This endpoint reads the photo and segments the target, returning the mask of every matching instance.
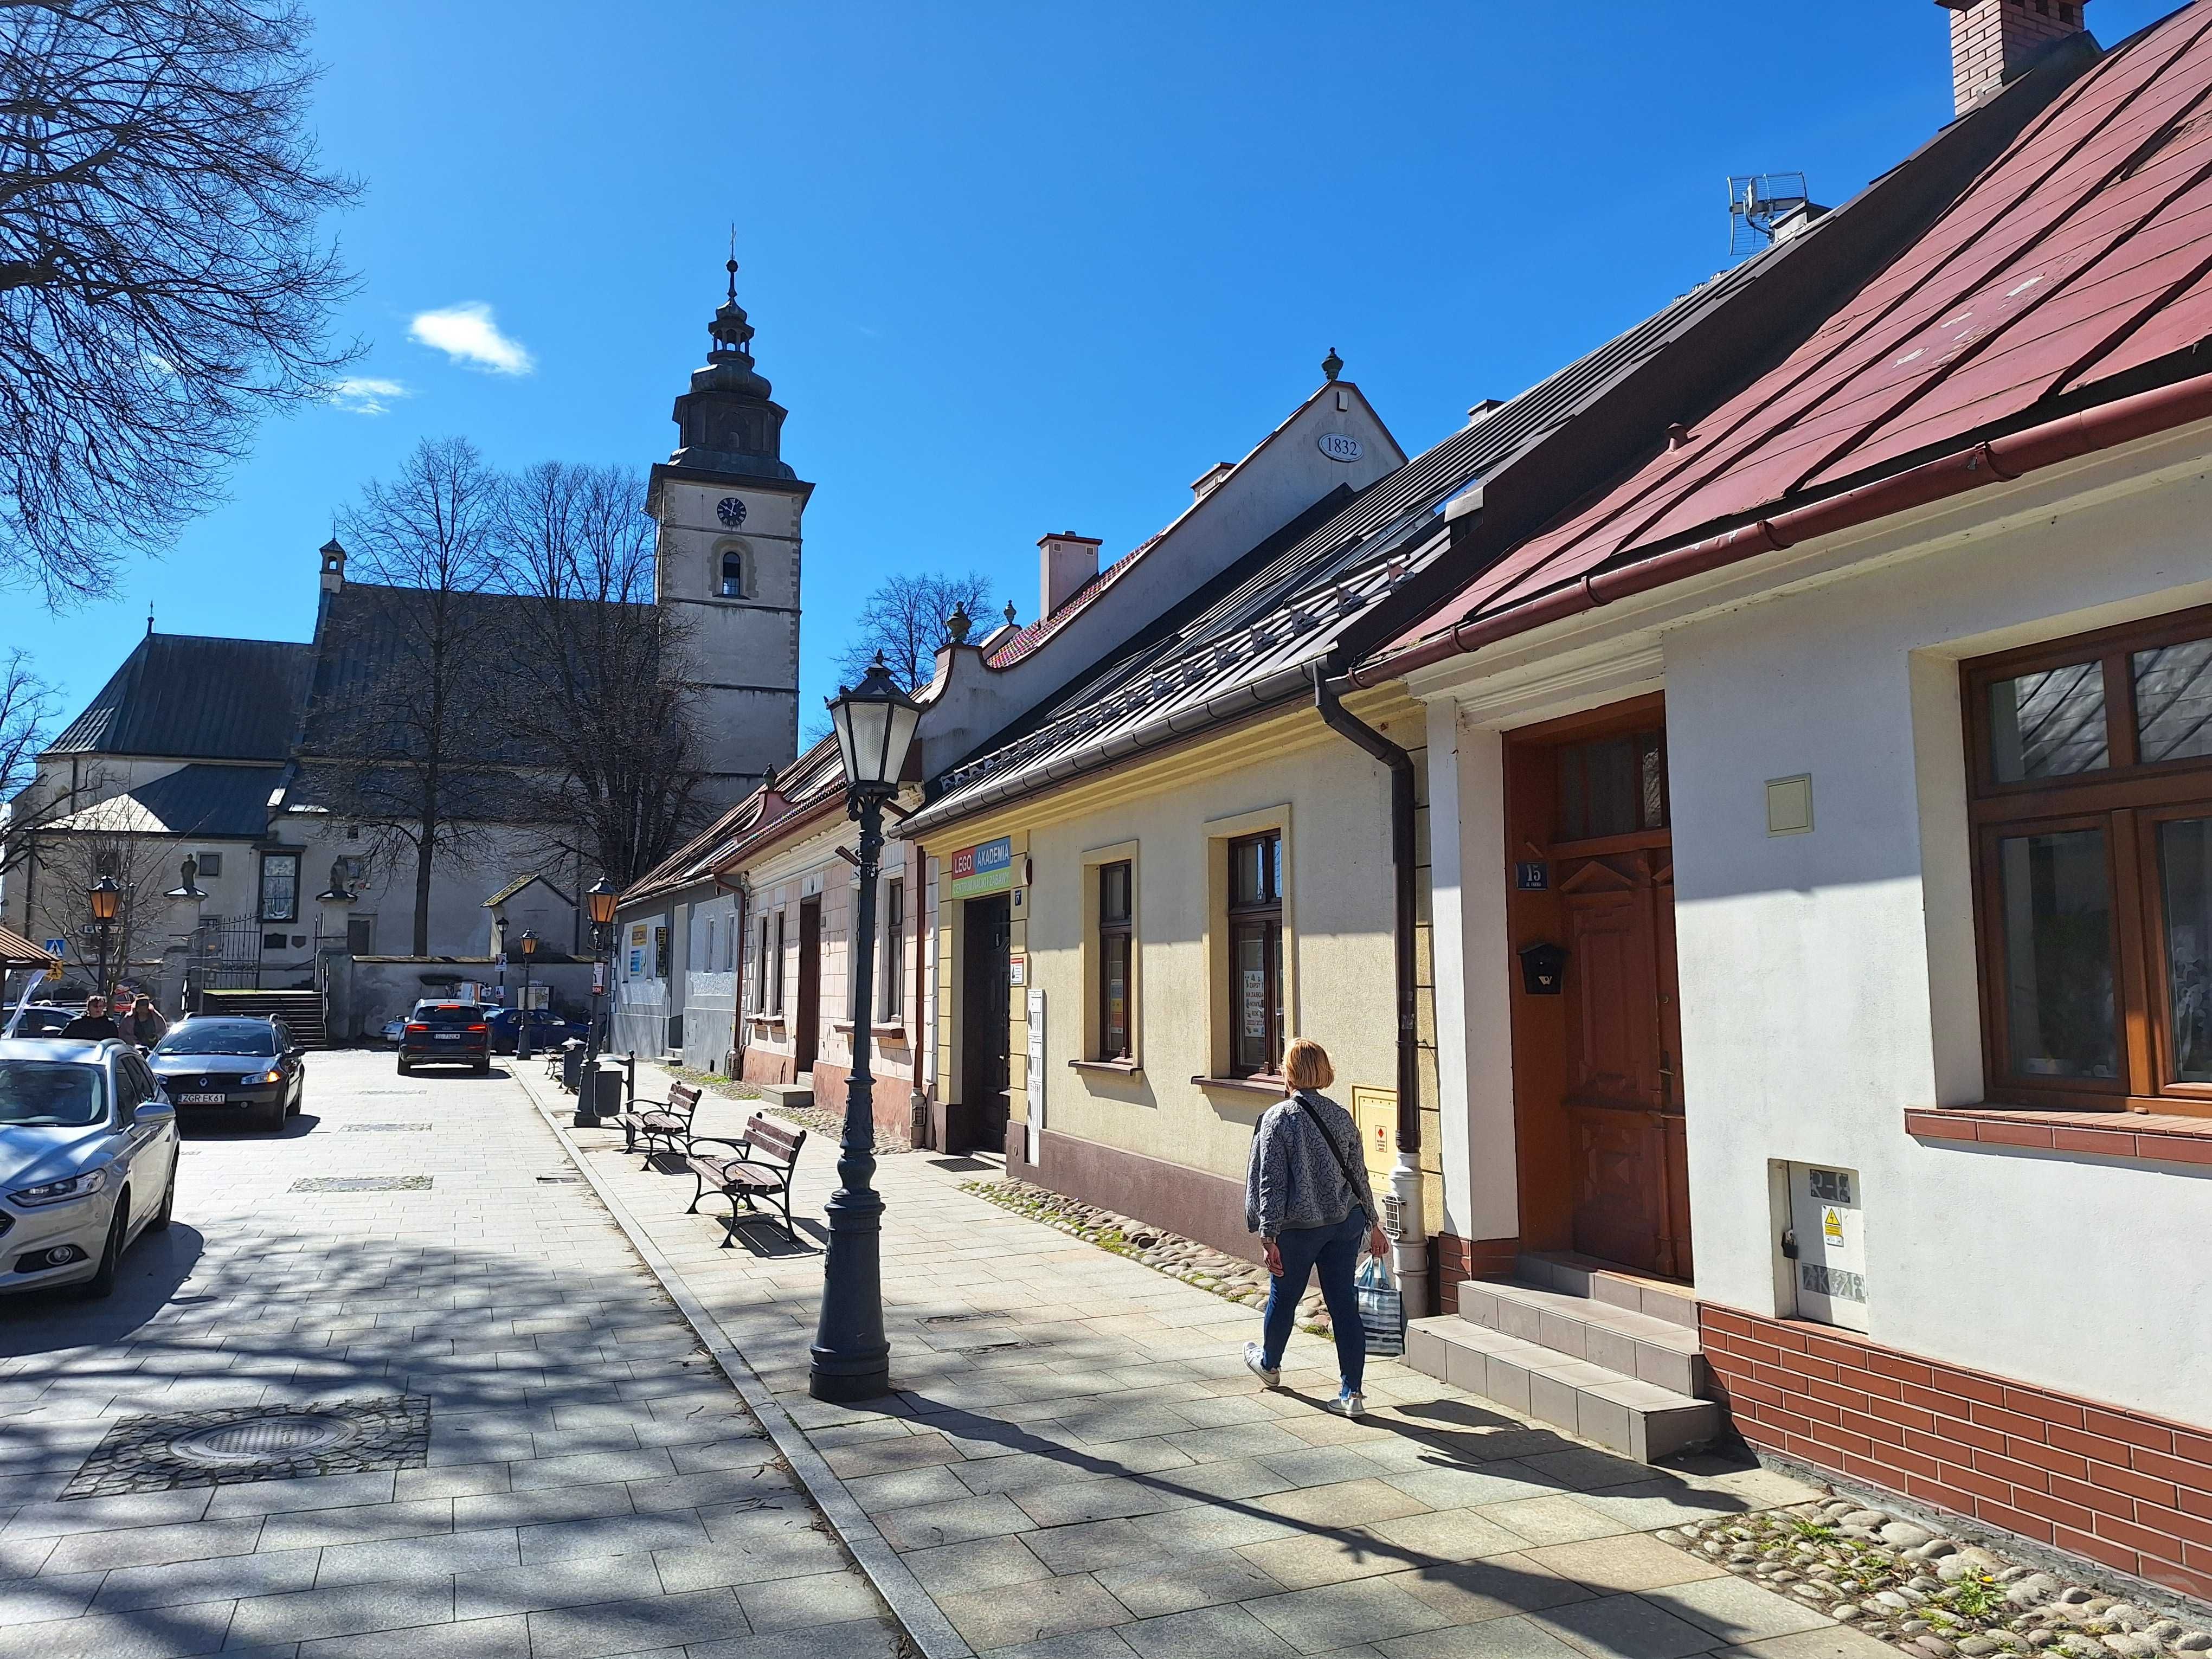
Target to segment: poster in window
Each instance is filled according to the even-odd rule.
[[[1248,969],[1243,971],[1243,1036],[1249,1040],[1264,1041],[1267,1036],[1267,974],[1263,969]]]

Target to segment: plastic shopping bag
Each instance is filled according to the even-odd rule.
[[[1381,1255],[1370,1258],[1360,1269],[1355,1281],[1358,1304],[1369,1356],[1395,1357],[1404,1353],[1405,1319],[1402,1295],[1395,1284],[1387,1261]]]

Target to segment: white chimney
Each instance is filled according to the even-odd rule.
[[[1216,463],[1190,485],[1196,499],[1202,499],[1225,479],[1235,469],[1237,464],[1228,461]]]
[[[1040,539],[1040,617],[1048,617],[1097,574],[1100,539],[1066,532],[1047,535]]]

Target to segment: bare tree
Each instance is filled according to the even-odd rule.
[[[439,860],[478,850],[489,823],[514,815],[510,771],[523,752],[508,737],[507,687],[495,670],[512,655],[499,610],[483,593],[495,572],[493,542],[500,480],[466,440],[450,438],[420,442],[392,483],[367,484],[359,504],[341,514],[339,532],[349,550],[349,580],[323,624],[333,645],[313,690],[301,751],[331,811],[369,832],[362,857],[373,867],[413,870],[413,954],[428,955],[433,874]]]
[[[653,525],[643,511],[644,480],[626,468],[544,463],[508,479],[501,492],[497,538],[500,586],[514,598],[515,729],[545,769],[532,789],[531,818],[548,826],[556,850],[623,887],[654,866],[696,830],[703,815],[689,636],[654,604]]]
[[[325,349],[328,317],[351,285],[317,222],[356,187],[321,168],[304,120],[315,73],[306,55],[309,16],[295,0],[0,0],[0,581],[37,588],[49,605],[108,590],[123,552],[165,546],[183,520],[207,507],[263,411],[325,397],[331,374],[360,349]]]
[[[0,666],[0,805],[13,800],[34,779],[37,757],[49,738],[58,704],[55,689],[33,672],[28,653],[19,649],[9,653]]]
[[[135,802],[123,794],[72,813],[69,827],[44,830],[37,838],[38,878],[32,937],[66,939],[69,962],[88,981],[96,982],[104,945],[107,978],[97,989],[109,993],[117,983],[159,976],[164,951],[179,937],[166,889],[179,878],[170,860],[178,844],[146,822]],[[115,917],[104,933],[92,915],[89,890],[100,877],[112,878],[122,890]]]
[[[939,573],[890,574],[864,602],[851,638],[837,665],[841,684],[857,684],[879,652],[894,678],[908,690],[927,684],[934,672],[934,654],[950,638],[946,620],[958,608],[988,630],[994,597],[990,579],[978,572],[958,576]]]

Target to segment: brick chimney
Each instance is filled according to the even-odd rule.
[[[1040,539],[1040,617],[1049,617],[1097,573],[1100,539],[1065,532],[1047,535]]]
[[[1936,0],[1953,14],[1950,21],[1955,112],[1962,113],[1979,99],[2025,71],[2054,43],[2083,31],[2084,0]]]

